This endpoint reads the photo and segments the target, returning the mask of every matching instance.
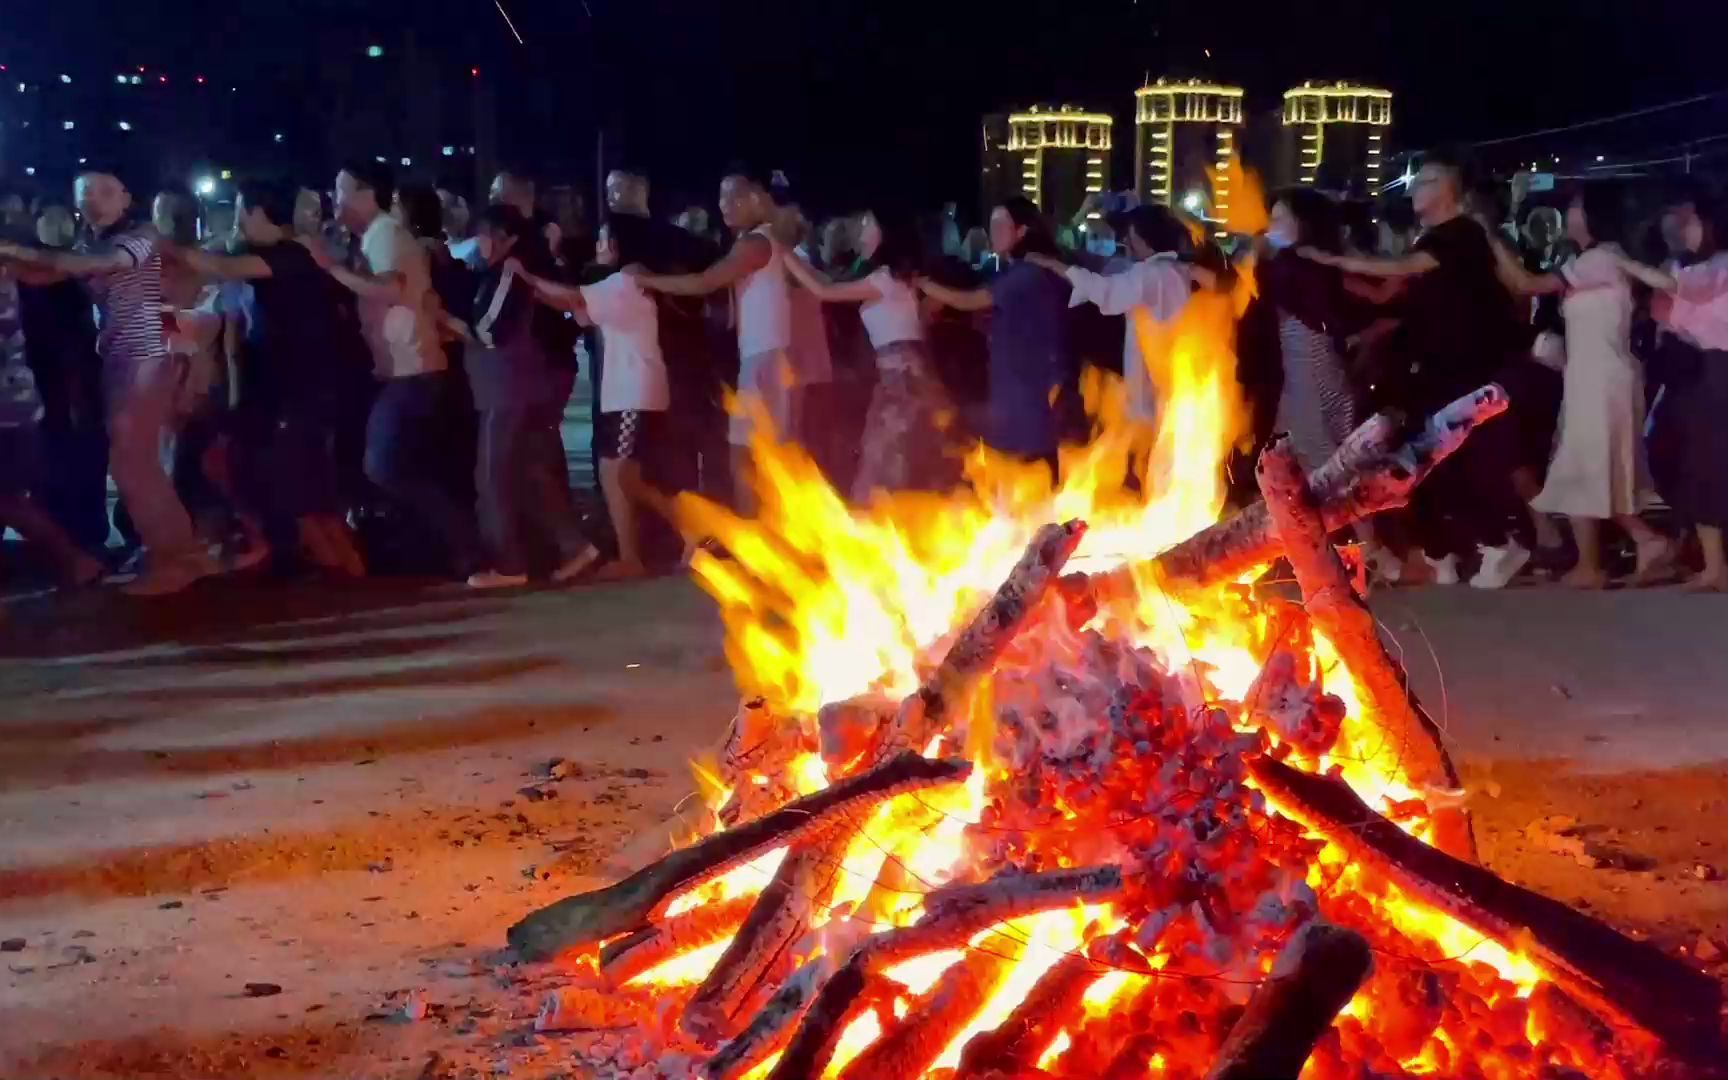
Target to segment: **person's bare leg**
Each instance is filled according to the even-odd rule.
[[[602,491],[617,541],[619,559],[601,570],[598,576],[609,581],[644,577],[647,571],[642,559],[639,544],[637,494],[632,485],[640,483],[640,465],[627,459],[603,458],[598,465]]]
[[[1723,531],[1721,527],[1709,525],[1698,525],[1696,529],[1703,556],[1703,569],[1686,583],[1686,588],[1691,591],[1728,591],[1728,560],[1725,556]]]
[[[297,519],[298,532],[303,546],[312,562],[321,569],[351,577],[365,577],[364,564],[345,522],[333,515],[309,514]]]
[[[1653,584],[1671,575],[1675,552],[1674,543],[1635,514],[1616,515],[1616,521],[1635,542],[1637,553],[1637,566],[1629,584],[1636,586]]]
[[[103,567],[100,561],[78,547],[57,523],[28,496],[0,498],[0,533],[9,525],[28,543],[41,546],[54,561],[63,582],[73,585],[87,585],[97,580],[103,575]]]
[[[1578,564],[1559,580],[1562,585],[1575,588],[1600,589],[1607,585],[1607,576],[1601,565],[1600,550],[1600,522],[1594,518],[1569,517],[1578,552]]]
[[[1551,518],[1530,506],[1543,488],[1532,468],[1522,466],[1513,470],[1511,477],[1514,488],[1519,498],[1526,506],[1538,548],[1546,549],[1560,548],[1563,544],[1563,536],[1558,527]]]

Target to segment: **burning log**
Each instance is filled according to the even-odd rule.
[[[945,726],[952,711],[964,701],[980,679],[992,672],[997,660],[1059,578],[1061,570],[1085,534],[1085,523],[1077,521],[1042,526],[1035,534],[1025,552],[993,596],[955,639],[935,671],[903,702],[887,745],[888,749],[920,749]]]
[[[530,914],[509,928],[507,942],[525,960],[547,960],[570,948],[638,929],[678,894],[703,883],[775,847],[819,837],[853,820],[857,813],[901,793],[965,779],[972,767],[964,760],[931,760],[914,753],[902,753],[861,774],[848,778],[732,830],[717,833],[669,855],[610,886],[557,901]]]
[[[804,1014],[822,983],[825,967],[830,966],[826,957],[819,957],[806,963],[786,981],[743,1031],[721,1048],[706,1064],[704,1072],[707,1080],[730,1080],[747,1072],[766,1059],[790,1037],[794,1025]]]
[[[1256,470],[1266,509],[1301,589],[1306,610],[1315,628],[1325,635],[1367,696],[1364,703],[1397,749],[1398,764],[1406,778],[1418,788],[1456,790],[1460,779],[1433,720],[1415,706],[1400,670],[1381,641],[1372,612],[1353,587],[1339,555],[1330,544],[1316,495],[1305,479],[1287,438],[1279,437],[1264,450]],[[1475,861],[1476,853],[1467,813],[1461,805],[1436,808],[1432,814],[1437,846],[1453,855]]]
[[[770,1075],[768,1080],[807,1080],[821,1076],[832,1058],[836,1044],[846,1025],[875,999],[885,995],[894,984],[882,975],[869,973],[863,951],[859,949],[824,983]]]
[[[798,794],[789,783],[791,762],[807,748],[800,736],[800,725],[795,721],[774,712],[763,698],[752,698],[741,703],[730,724],[722,748],[719,766],[721,781],[731,788],[731,796],[719,812],[720,821],[729,828],[744,820],[761,816],[791,801]],[[755,783],[755,777],[764,778],[768,783]]]
[[[1280,953],[1269,976],[1255,992],[1221,1048],[1208,1080],[1262,1080],[1274,1077],[1297,1078],[1322,1034],[1330,1027],[1336,1014],[1352,999],[1373,966],[1367,941],[1356,932],[1314,921],[1303,927]]]
[[[735,933],[750,911],[757,897],[745,896],[699,906],[660,923],[609,943],[601,950],[599,971],[610,987],[618,987],[676,955],[706,946]]]
[[[1037,912],[1072,906],[1076,901],[1097,902],[1119,896],[1124,888],[1121,870],[1113,865],[1033,874],[1005,873],[981,884],[954,887],[931,893],[926,899],[926,911],[915,924],[883,933],[865,945],[872,971],[916,955],[964,946],[977,932],[1002,922]]]
[[[847,829],[794,846],[756,902],[745,921],[686,1008],[680,1023],[686,1034],[710,1047],[738,1031],[738,1016],[746,1004],[759,999],[766,980],[789,964],[788,949],[804,935],[813,912],[825,906],[842,871],[842,859],[854,832]]]
[[[1250,762],[1252,776],[1280,809],[1342,848],[1352,860],[1376,870],[1412,897],[1439,909],[1501,944],[1531,953],[1569,994],[1605,1015],[1639,1025],[1662,1040],[1675,1055],[1701,1063],[1720,1062],[1728,1052],[1717,1026],[1723,998],[1722,986],[1702,972],[1565,905],[1502,880],[1486,870],[1421,843],[1369,808],[1342,780],[1306,774],[1267,756]]]
[[[993,1031],[981,1033],[965,1046],[957,1075],[964,1080],[992,1075],[1015,1076],[1031,1070],[1078,1008],[1084,994],[1105,970],[1084,955],[1072,954],[1061,959],[1042,976],[1004,1022]]]
[[[999,934],[991,936],[976,949],[971,949],[939,977],[935,985],[908,1008],[906,1019],[872,1044],[842,1072],[843,1080],[902,1080],[923,1075],[947,1046],[996,991],[1025,947]]]
[[[1492,383],[1444,407],[1402,445],[1390,445],[1399,424],[1396,418],[1381,413],[1362,425],[1309,480],[1319,501],[1326,530],[1335,531],[1373,514],[1405,505],[1414,489],[1439,462],[1456,450],[1475,427],[1504,411],[1508,403],[1504,390]],[[1254,504],[1161,553],[1149,566],[1165,589],[1176,592],[1200,589],[1233,580],[1276,559],[1281,551],[1267,506]],[[1088,591],[1098,598],[1133,593],[1133,568],[1125,566],[1091,578],[1083,591],[1077,581],[1066,586],[1064,592]]]

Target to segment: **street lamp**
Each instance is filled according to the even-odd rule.
[[[214,194],[216,190],[216,182],[214,178],[209,176],[204,176],[197,179],[195,186],[196,193],[202,197],[208,197]]]
[[[1188,191],[1181,200],[1182,207],[1189,212],[1197,214],[1201,212],[1204,206],[1203,196],[1197,191]]]

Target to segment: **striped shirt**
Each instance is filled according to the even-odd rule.
[[[80,240],[77,251],[84,254],[125,253],[131,262],[128,268],[87,279],[98,312],[99,326],[97,348],[107,371],[135,372],[151,364],[167,360],[168,346],[163,316],[162,267],[158,232],[146,223],[117,231],[105,236],[88,234]]]

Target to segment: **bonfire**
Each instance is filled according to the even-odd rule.
[[[1444,735],[1412,695],[1330,537],[1355,520],[1405,502],[1423,476],[1506,403],[1490,386],[1427,418],[1373,417],[1321,468],[1305,476],[1282,441],[1264,451],[1255,473],[1263,500],[1223,521],[1223,460],[1242,431],[1230,338],[1247,276],[1235,296],[1197,295],[1154,372],[1166,407],[1155,431],[1128,423],[1114,394],[1095,390],[1096,437],[1063,455],[1062,481],[975,453],[964,492],[847,505],[799,450],[764,439],[756,446],[760,511],[749,521],[694,499],[680,508],[690,530],[718,538],[730,558],[700,556],[694,570],[725,615],[728,654],[744,698],[715,757],[695,764],[706,807],[685,843],[621,881],[528,914],[508,935],[523,960],[561,964],[570,977],[544,1004],[539,1029],[574,1033],[577,1057],[599,1075],[736,1078],[1098,1077],[1639,1077],[1721,1061],[1718,984],[1675,959],[1481,869]],[[1281,556],[1292,571],[1301,599],[1248,585]]]

